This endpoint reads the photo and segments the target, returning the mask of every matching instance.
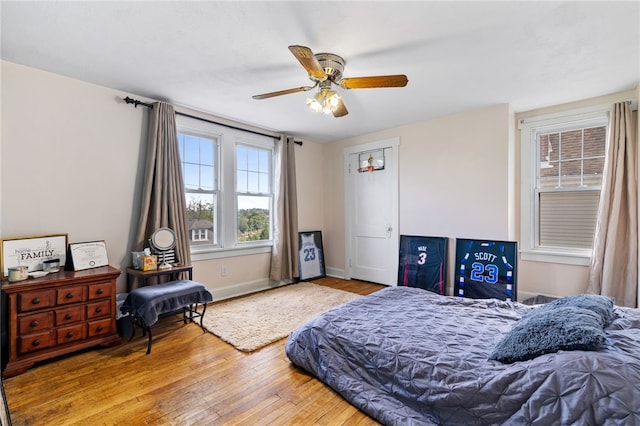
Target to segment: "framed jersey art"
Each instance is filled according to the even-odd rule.
[[[454,292],[456,296],[480,299],[494,298],[502,300],[513,301],[517,300],[517,242],[467,239],[457,238],[456,243],[456,261],[454,285]]]
[[[447,248],[448,238],[442,237],[433,237],[400,235],[400,246],[398,276],[398,285],[405,286],[422,288],[444,296],[446,292],[446,280]]]
[[[323,252],[322,236],[321,231],[311,231],[309,232],[299,232],[299,268],[300,280],[306,280],[323,277],[325,276],[325,268]]]

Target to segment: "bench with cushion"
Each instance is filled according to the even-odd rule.
[[[151,326],[156,323],[159,317],[164,314],[175,313],[182,310],[184,323],[191,321],[195,318],[200,317],[200,324],[204,332],[203,319],[206,309],[206,304],[213,301],[213,295],[203,284],[188,280],[177,280],[155,285],[147,286],[134,289],[127,296],[121,307],[121,311],[130,316],[133,325],[129,341],[133,338],[135,331],[135,325],[139,325],[148,336],[147,355],[151,352],[152,339]],[[198,311],[198,305],[202,305],[202,312]]]

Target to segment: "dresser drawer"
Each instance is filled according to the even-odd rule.
[[[88,322],[89,330],[88,337],[94,337],[103,334],[107,334],[111,332],[112,322],[111,318],[107,318],[100,320],[92,321]]]
[[[55,321],[57,326],[81,321],[84,320],[84,311],[83,306],[76,306],[62,309],[56,309],[55,314]]]
[[[56,290],[56,304],[59,305],[81,302],[83,301],[84,287],[79,286],[77,287],[69,287],[61,288]]]
[[[87,305],[87,319],[97,318],[105,316],[110,315],[111,311],[111,299],[107,299],[99,302],[89,303]]]
[[[111,282],[107,281],[105,282],[89,285],[88,299],[93,300],[108,297],[110,297],[112,293],[112,286]]]
[[[84,339],[85,337],[86,324],[83,323],[70,326],[63,327],[57,329],[57,344],[62,344]]]
[[[55,339],[51,331],[47,331],[45,332],[37,333],[19,337],[18,342],[19,352],[23,354],[45,349],[55,344]]]
[[[42,330],[46,330],[50,329],[53,325],[53,314],[50,310],[49,312],[38,313],[26,316],[19,318],[18,323],[18,334],[21,335],[31,334],[38,331]]]
[[[49,290],[42,290],[38,291],[31,291],[22,293],[18,295],[18,312],[26,312],[38,309],[41,309],[53,306],[54,304],[53,291]]]

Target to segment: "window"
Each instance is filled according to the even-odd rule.
[[[274,139],[184,116],[177,115],[176,119],[178,127],[178,139],[184,180],[186,204],[192,259],[203,259],[222,256],[225,250],[244,250],[250,252],[255,247],[271,247],[273,189],[273,155]]]
[[[178,132],[178,141],[181,160],[185,192],[188,225],[191,237],[190,242],[192,247],[197,246],[218,246],[217,217],[219,213],[217,208],[219,191],[217,175],[218,163],[217,159],[218,143],[218,137],[200,134],[193,131]]]
[[[238,210],[237,227],[237,242],[270,240],[272,194],[271,189],[272,185],[271,180],[271,160],[272,154],[271,150],[243,145],[236,145],[236,193]]]
[[[208,230],[206,229],[192,229],[191,232],[191,241],[194,242],[207,241],[208,239]]]
[[[521,247],[523,259],[575,264],[589,264],[596,224],[596,219],[605,161],[608,126],[608,108],[595,108],[590,110],[527,119],[521,122],[522,163]]]

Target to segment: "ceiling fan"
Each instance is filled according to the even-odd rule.
[[[330,87],[334,84],[344,89],[377,88],[386,87],[404,87],[408,82],[407,75],[390,75],[346,78],[342,78],[345,62],[343,58],[337,55],[329,53],[322,53],[314,54],[309,47],[293,45],[288,48],[308,73],[309,78],[316,84],[309,86],[305,86],[284,90],[255,95],[251,98],[259,100],[283,95],[311,90],[318,86],[319,90],[313,98],[307,99],[307,106],[314,111],[321,112],[327,114],[331,113],[336,117],[341,117],[347,115],[348,111],[344,104],[340,95]]]

